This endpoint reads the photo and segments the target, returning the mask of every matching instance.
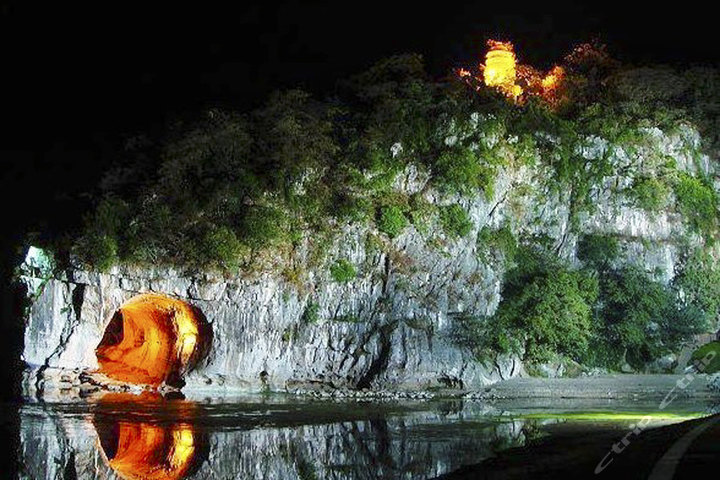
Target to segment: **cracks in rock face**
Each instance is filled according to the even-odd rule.
[[[510,374],[511,379],[512,377],[516,376],[516,375],[518,368],[518,363],[516,359],[514,357],[512,360],[512,368]]]
[[[387,254],[385,254],[384,263],[384,272],[382,284],[382,296],[387,294],[388,285],[390,280],[391,268],[390,256]]]
[[[492,362],[501,379],[506,380],[515,377],[519,371],[521,364],[517,358],[510,358],[511,364],[507,377],[505,374],[502,367],[497,358]]]
[[[487,221],[489,222],[491,218],[492,218],[496,211],[507,199],[508,194],[506,191],[502,198],[497,201],[493,206],[489,212],[487,216]]]
[[[81,316],[81,311],[85,296],[86,284],[77,284],[72,293],[72,303],[73,311],[75,315],[75,321],[79,323]]]
[[[380,348],[377,356],[373,361],[367,371],[358,382],[356,387],[357,389],[370,388],[374,380],[387,369],[392,351],[391,335],[397,325],[397,321],[392,323],[379,327],[379,334]]]
[[[81,310],[84,299],[86,284],[75,284],[71,294],[73,313],[73,319],[67,319],[60,336],[59,343],[50,355],[45,360],[43,364],[37,371],[35,381],[36,395],[37,399],[42,401],[44,390],[44,373],[50,367],[50,363],[53,358],[60,355],[65,349],[75,329],[79,325],[81,318]]]
[[[558,255],[560,254],[565,244],[568,239],[570,232],[567,230],[565,230],[562,235],[560,241],[555,248],[555,254]]]
[[[75,464],[75,452],[71,450],[69,454],[67,462],[64,469],[63,476],[64,480],[74,480],[78,479]]]

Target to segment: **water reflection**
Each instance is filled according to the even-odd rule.
[[[148,394],[141,396],[114,393],[88,403],[45,405],[39,404],[23,405],[20,416],[22,478],[43,479],[69,478],[92,479],[233,479],[237,478],[270,479],[388,479],[433,478],[455,470],[465,465],[479,463],[501,450],[540,440],[559,428],[578,428],[584,436],[594,427],[558,416],[533,418],[532,412],[568,410],[570,406],[551,406],[493,405],[459,400],[405,403],[341,402],[325,401],[303,402],[295,398],[278,396],[212,401],[170,400]],[[574,404],[578,411],[594,411],[600,406]],[[612,427],[624,432],[629,420]],[[606,405],[617,411],[618,405]]]
[[[112,412],[117,405],[130,406],[140,403],[147,404],[161,404],[166,401],[158,394],[145,393],[141,396],[119,393],[109,393],[98,400],[98,410],[93,419],[93,424],[97,432],[102,450],[107,463],[120,478],[130,480],[180,479],[192,474],[203,461],[201,453],[206,453],[203,447],[206,443],[188,420],[197,410],[196,404],[182,401],[183,409],[176,422],[171,424],[123,419],[117,416],[109,415],[104,412]]]

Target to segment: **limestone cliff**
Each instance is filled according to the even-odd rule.
[[[435,219],[422,229],[412,225],[394,239],[385,238],[371,225],[337,225],[338,234],[328,239],[306,236],[294,251],[261,271],[231,276],[206,272],[189,274],[175,268],[119,265],[104,273],[74,268],[51,273],[26,265],[24,275],[34,293],[26,321],[24,360],[27,366],[24,383],[25,395],[76,395],[83,384],[82,373],[98,369],[95,351],[115,311],[127,300],[140,293],[157,292],[185,300],[203,313],[212,328],[212,343],[206,356],[185,377],[186,389],[297,390],[321,384],[337,387],[406,390],[446,387],[476,388],[522,373],[523,367],[517,358],[503,358],[484,364],[456,340],[457,319],[465,315],[490,316],[499,304],[505,266],[500,252],[483,253],[477,239],[481,229],[507,227],[518,237],[540,235],[550,239],[550,249],[574,262],[579,237],[589,232],[618,236],[621,246],[621,262],[638,264],[664,282],[669,282],[688,247],[702,241],[671,206],[652,213],[637,207],[626,193],[636,177],[652,174],[657,156],[672,157],[678,171],[711,173],[707,156],[698,154],[699,135],[686,124],[670,133],[651,128],[644,133],[645,144],[626,149],[597,137],[587,138],[581,154],[586,159],[610,158],[612,170],[590,194],[596,208],[573,215],[570,192],[551,188],[546,180],[552,176],[546,162],[510,165],[498,171],[492,195],[464,196],[442,194],[428,184],[428,174],[412,163],[394,180],[397,192],[420,195],[433,206],[460,204],[468,213],[473,225],[469,234],[459,238],[446,234]],[[281,274],[283,264],[309,265],[310,246],[323,242],[324,262],[310,267],[300,285]],[[329,266],[343,258],[355,265],[359,274],[346,282],[338,282],[329,274]],[[446,141],[455,142],[463,132],[454,132]]]

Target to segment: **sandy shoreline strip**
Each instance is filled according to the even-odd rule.
[[[709,387],[709,376],[693,374],[689,375],[675,374],[615,374],[589,377],[565,378],[514,378],[494,384],[477,393],[478,398],[518,399],[527,398],[662,398],[672,392],[680,397],[712,397],[720,399],[720,393],[712,391]]]

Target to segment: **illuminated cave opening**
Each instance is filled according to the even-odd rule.
[[[192,403],[180,401],[167,403],[160,395],[146,393],[142,395],[115,393],[104,396],[98,404],[93,423],[99,437],[101,447],[108,464],[119,477],[126,480],[145,480],[178,479],[186,478],[194,473],[208,456],[208,444],[204,434],[194,427],[195,407]],[[162,404],[164,408],[172,408],[179,420],[169,423],[153,417],[151,421],[139,419],[133,409],[148,412],[142,408],[153,404]]]
[[[99,372],[114,380],[157,387],[163,384],[179,387],[183,385],[182,376],[190,370],[204,357],[210,344],[211,336],[209,325],[200,310],[183,301],[159,294],[144,294],[132,298],[123,304],[114,314],[96,351],[99,367]]]

